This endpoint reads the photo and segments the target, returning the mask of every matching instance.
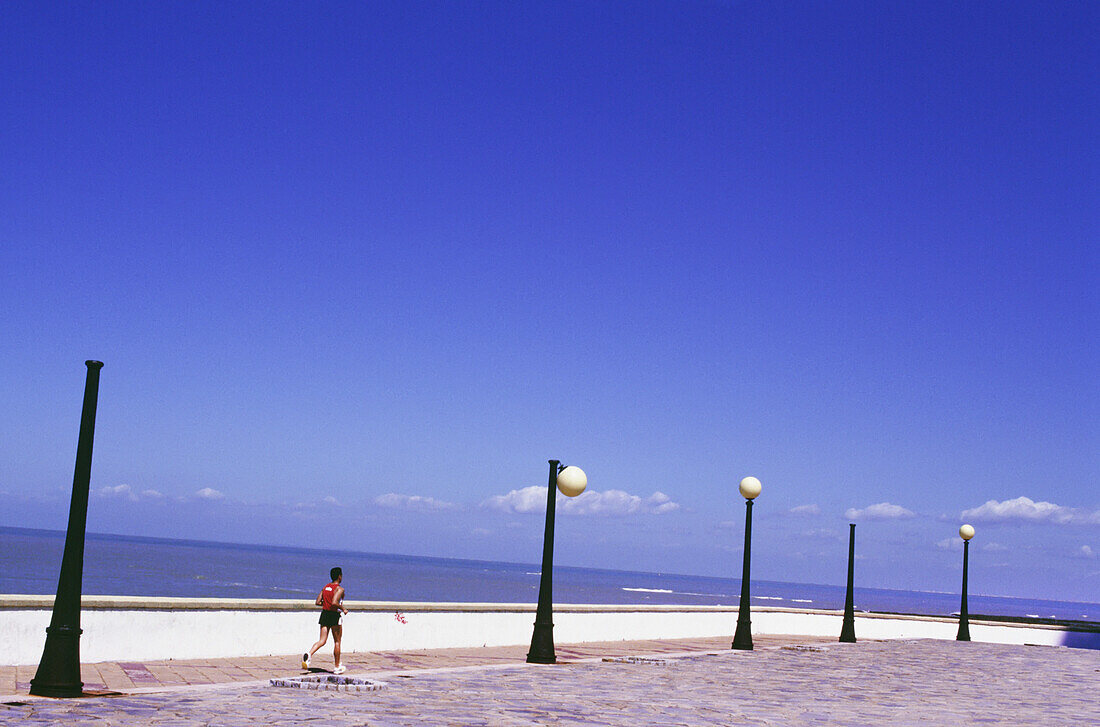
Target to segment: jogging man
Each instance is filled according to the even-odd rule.
[[[330,570],[331,582],[324,587],[316,599],[315,604],[322,608],[319,621],[320,627],[319,639],[308,652],[303,654],[302,661],[302,669],[309,669],[312,655],[326,644],[330,629],[334,640],[334,674],[341,674],[347,669],[340,664],[341,654],[342,622],[341,613],[346,615],[348,611],[343,605],[345,591],[341,585],[342,579],[342,571],[340,567],[335,567]]]

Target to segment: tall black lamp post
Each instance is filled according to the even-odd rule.
[[[967,595],[968,563],[968,555],[969,541],[975,536],[975,530],[970,524],[963,524],[958,531],[964,543],[963,571],[961,601],[957,641],[970,641]]]
[[[746,498],[746,517],[742,580],[737,625],[731,649],[752,650],[753,646],[751,634],[750,605],[750,557],[751,535],[751,521],[753,501],[761,492],[762,486],[758,478],[749,476],[742,479],[739,485],[740,494]]]
[[[90,360],[86,362],[87,372],[67,532],[57,591],[42,657],[35,676],[30,683],[30,693],[34,695],[57,697],[78,697],[82,695],[83,685],[80,679],[79,639],[81,634],[80,617],[83,560],[94,430],[100,370],[104,363]]]
[[[855,523],[850,523],[847,584],[845,606],[841,633],[839,638],[839,642],[856,643],[854,624],[854,555]]]
[[[587,486],[586,474],[579,468],[574,466],[561,466],[558,460],[548,460],[550,465],[542,562],[538,603],[530,649],[526,661],[530,663],[551,664],[556,662],[555,650],[553,637],[552,606],[552,582],[554,527],[556,496],[558,491],[569,497],[579,496]]]

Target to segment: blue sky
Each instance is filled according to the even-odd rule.
[[[88,529],[95,531],[538,562],[542,522],[531,487],[544,487],[549,457],[585,468],[591,493],[561,509],[556,562],[571,565],[738,576],[744,510],[736,482],[752,473],[765,485],[754,512],[754,575],[764,579],[843,583],[848,520],[858,522],[861,584],[951,591],[959,586],[961,521],[977,526],[970,588],[979,593],[1100,601],[1098,274],[1100,11],[1094,3],[518,3],[224,4],[220,3],[4,4],[0,27],[0,525],[64,528],[86,358],[104,360]]]

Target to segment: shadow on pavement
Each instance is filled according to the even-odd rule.
[[[1100,632],[1086,632],[1070,631],[1064,633],[1062,641],[1062,646],[1084,649],[1100,650]]]

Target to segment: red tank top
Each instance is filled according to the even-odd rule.
[[[322,609],[326,611],[334,611],[339,609],[332,603],[339,585],[337,582],[332,582],[324,587],[322,591]]]

